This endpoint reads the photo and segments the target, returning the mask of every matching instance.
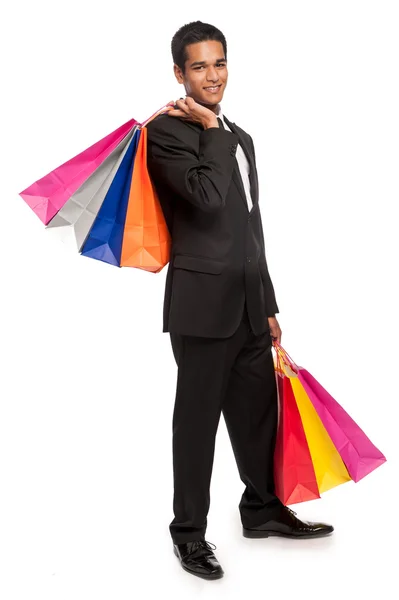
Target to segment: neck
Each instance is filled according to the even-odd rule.
[[[212,105],[206,104],[202,102],[199,102],[197,103],[212,111],[213,112],[217,115],[219,113],[220,109],[220,105],[218,104]]]

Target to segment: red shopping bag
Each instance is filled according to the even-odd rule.
[[[344,463],[350,477],[353,481],[357,482],[386,462],[386,458],[378,448],[374,445],[366,434],[344,409],[313,376],[310,372],[295,363],[284,348],[275,340],[273,344],[276,352],[280,358],[289,368],[295,372],[296,376],[292,384],[295,397],[297,392],[303,390],[302,395],[306,394],[333,444]]]
[[[285,504],[293,504],[319,498],[320,495],[312,460],[301,419],[289,377],[285,376],[284,371],[276,368],[278,391],[280,408],[274,462],[275,494]]]

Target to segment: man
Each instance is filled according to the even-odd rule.
[[[281,341],[281,329],[275,315],[279,312],[265,254],[253,141],[248,134],[222,114],[220,105],[227,83],[227,47],[223,34],[211,25],[197,21],[179,28],[172,41],[175,79],[185,87],[186,98],[178,100],[168,113],[158,116],[148,124],[148,168],[158,194],[172,239],[172,245],[165,290],[163,331],[169,332],[178,369],[177,386],[173,418],[174,519],[169,526],[175,553],[184,569],[207,580],[223,577],[223,570],[205,537],[210,499],[210,486],[216,434],[221,412],[224,417],[241,479],[246,486],[239,504],[244,537],[256,538],[277,535],[289,537],[314,537],[329,534],[334,530],[329,524],[301,522],[274,494],[273,461],[277,421],[277,393],[272,350],[272,338]]]

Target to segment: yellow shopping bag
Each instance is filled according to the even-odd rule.
[[[299,411],[313,464],[320,493],[324,492],[341,484],[351,480],[351,478],[346,467],[309,398],[296,373],[282,360],[282,367],[286,376],[289,377]]]

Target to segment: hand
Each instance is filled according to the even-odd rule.
[[[282,331],[276,318],[277,317],[268,317],[268,321],[270,329],[270,334],[273,339],[277,339],[278,343],[281,344]]]
[[[169,109],[167,113],[169,116],[182,118],[184,120],[191,122],[199,123],[206,129],[210,127],[218,127],[218,121],[215,113],[209,109],[196,102],[193,98],[186,96],[186,98],[177,100],[176,103],[178,107],[177,109]]]

